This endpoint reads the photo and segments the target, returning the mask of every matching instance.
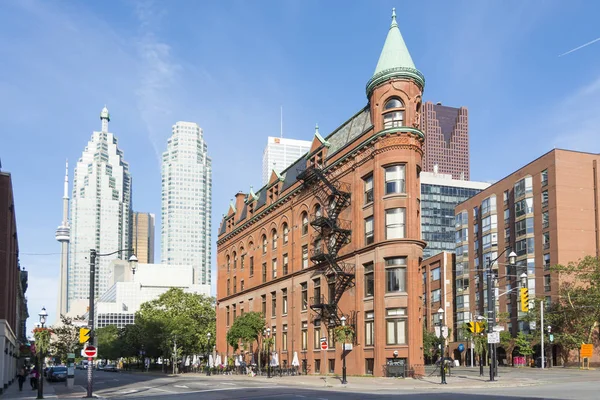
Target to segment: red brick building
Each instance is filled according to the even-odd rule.
[[[451,174],[453,179],[470,180],[469,132],[468,127],[468,111],[466,107],[457,108],[445,106],[440,103],[425,102],[422,109],[422,129],[425,135],[423,170],[427,172],[433,172],[436,165],[439,173]]]
[[[478,316],[484,316],[487,308],[486,283],[484,271],[487,258],[494,259],[506,249],[507,251],[493,267],[497,270],[499,294],[495,304],[497,313],[508,313],[511,317],[506,329],[515,335],[520,331],[539,333],[539,327],[533,328],[526,320],[527,313],[520,312],[518,298],[519,276],[526,273],[530,299],[543,299],[547,305],[556,301],[560,284],[557,273],[550,271],[552,265],[576,262],[586,256],[600,256],[600,196],[598,192],[600,185],[599,170],[600,154],[555,149],[534,160],[456,207],[456,232],[457,248],[456,252],[455,289],[456,310],[454,331],[458,342],[463,341],[461,325]],[[505,256],[513,249],[517,256],[517,269],[510,273]],[[552,348],[553,366],[560,362],[555,344]],[[502,348],[498,348],[501,363],[507,358]],[[591,361],[596,365],[600,360],[597,349]],[[575,354],[572,361],[576,363],[577,359]]]
[[[20,352],[20,345],[25,343],[25,322],[28,316],[26,301],[24,294],[27,288],[27,273],[20,270],[18,256],[19,252],[14,202],[11,177],[10,173],[0,172],[0,394],[11,384],[15,381]]]
[[[420,218],[420,177],[424,136],[420,128],[420,111],[424,77],[415,67],[398,28],[394,15],[374,76],[367,83],[367,105],[325,138],[316,131],[310,152],[280,174],[273,172],[268,184],[256,192],[238,193],[221,225],[218,238],[217,325],[216,349],[219,354],[232,356],[233,350],[226,344],[226,333],[237,316],[249,311],[262,311],[275,340],[274,350],[279,354],[279,364],[290,365],[296,353],[302,370],[312,374],[342,373],[342,346],[333,342],[333,329],[341,324],[343,316],[356,333],[352,351],[347,354],[348,374],[384,375],[388,364],[401,365],[417,374],[423,374],[421,261],[425,242],[421,241]],[[320,338],[328,338],[329,350],[320,350]],[[256,353],[256,343],[251,350]]]

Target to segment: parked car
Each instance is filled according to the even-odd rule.
[[[96,369],[99,370],[104,370],[105,364],[98,363],[97,365],[96,363]]]
[[[54,366],[56,367],[51,367],[49,371],[47,376],[49,381],[54,382],[62,381],[66,381],[67,377],[67,367],[63,366]]]
[[[76,364],[76,369],[80,369],[83,370],[87,369],[88,362],[87,360],[83,360]]]
[[[112,364],[106,364],[103,369],[104,371],[111,372],[118,372],[118,369],[116,365]]]

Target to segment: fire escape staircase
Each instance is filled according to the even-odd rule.
[[[340,212],[350,205],[351,189],[349,184],[336,181],[330,181],[325,174],[320,166],[311,166],[298,174],[298,179],[302,180],[306,187],[313,187],[313,194],[323,206],[323,210],[311,215],[310,223],[317,232],[313,239],[313,246],[310,259],[317,267],[317,273],[326,275],[335,285],[333,292],[330,292],[328,301],[321,295],[311,298],[310,306],[327,325],[329,327],[340,326],[342,313],[338,305],[344,292],[354,285],[355,273],[355,266],[338,260],[338,254],[342,247],[350,242],[351,234],[351,221],[339,219]]]

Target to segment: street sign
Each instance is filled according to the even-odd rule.
[[[321,341],[321,349],[324,350],[328,350],[328,345],[326,339],[325,341]]]
[[[83,350],[84,355],[87,357],[97,357],[97,348],[93,346],[89,346],[84,349]]]
[[[79,343],[85,343],[89,341],[90,337],[90,330],[91,329],[82,327],[79,331]]]
[[[550,334],[549,337],[550,342],[553,342],[554,340],[554,335],[552,334]]]
[[[488,332],[488,344],[495,344],[500,343],[500,333],[498,332]]]
[[[441,336],[440,331],[440,326],[436,325],[435,327],[434,325],[435,332],[435,336],[439,338]]]
[[[583,358],[588,358],[592,357],[593,353],[593,344],[582,344],[581,347],[580,352],[580,356]]]
[[[446,326],[444,326],[440,329],[442,329],[442,335],[445,340],[448,336],[448,327]]]
[[[346,351],[351,351],[353,348],[353,344],[351,343],[344,343],[343,346],[343,350]]]
[[[493,331],[497,332],[501,332],[505,330],[505,327],[503,326],[494,326],[493,329]]]
[[[463,352],[465,349],[464,343],[463,345],[462,343],[458,345],[458,350],[461,352]]]

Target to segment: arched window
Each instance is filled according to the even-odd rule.
[[[285,224],[284,222],[283,226],[282,231],[283,229],[283,243],[286,244],[288,243],[289,237],[289,228],[286,222]]]
[[[263,235],[262,238],[262,248],[263,254],[266,254],[267,250],[267,239],[266,235]]]
[[[304,235],[308,234],[308,216],[306,212],[303,212],[301,216],[302,224],[302,235]]]
[[[230,257],[228,254],[226,258],[227,266],[227,272],[230,272]]]
[[[234,270],[237,269],[237,253],[235,252],[233,252],[233,268]]]
[[[274,228],[271,233],[272,241],[272,248],[273,250],[277,249],[277,245],[278,237],[277,232]]]
[[[322,216],[321,207],[321,205],[317,203],[314,208],[315,219],[316,218],[318,218]]]
[[[244,269],[244,264],[246,253],[245,255],[244,249],[242,246],[240,249],[240,268],[243,269]]]
[[[404,125],[404,115],[405,109],[404,105],[400,99],[396,98],[391,98],[385,103],[383,116],[384,124],[384,129],[395,127],[399,127]]]

